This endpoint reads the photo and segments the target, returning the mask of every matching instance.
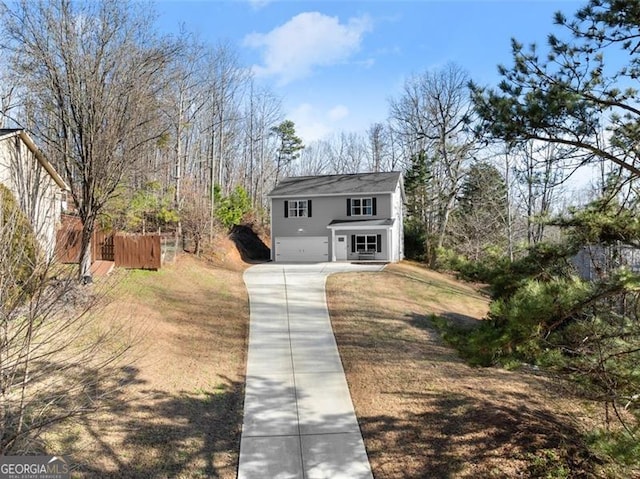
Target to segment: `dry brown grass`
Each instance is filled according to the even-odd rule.
[[[559,381],[538,374],[490,368],[471,368],[459,359],[454,351],[442,344],[428,317],[434,314],[465,322],[480,320],[487,310],[488,302],[475,288],[410,263],[389,266],[382,272],[330,276],[328,283],[328,302],[333,325],[359,422],[376,479],[405,478],[477,478],[592,477],[593,462],[581,441],[581,432],[589,418],[590,406],[570,396]]]
[[[247,295],[242,279],[243,265],[230,255],[217,267],[189,256],[181,256],[176,263],[157,272],[141,271],[118,272],[121,281],[110,296],[112,300],[103,314],[104,323],[121,322],[128,323],[136,339],[127,363],[120,368],[123,386],[99,412],[57,431],[48,437],[50,448],[60,454],[68,454],[78,466],[77,477],[98,478],[183,478],[210,477],[235,478],[242,421],[242,409],[246,346],[249,316]]]

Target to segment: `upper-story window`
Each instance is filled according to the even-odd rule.
[[[376,215],[376,198],[351,198],[347,200],[347,216],[371,216]]]
[[[285,217],[301,218],[302,217],[311,217],[311,200],[289,200],[285,202]]]

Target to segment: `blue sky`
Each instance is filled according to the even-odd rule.
[[[472,79],[481,84],[497,84],[497,64],[510,64],[510,39],[514,37],[526,44],[533,42],[543,43],[548,33],[559,30],[553,26],[553,13],[559,9],[570,16],[585,2],[536,0],[417,1],[372,1],[188,0],[157,0],[158,28],[167,33],[176,33],[181,25],[204,41],[212,43],[226,42],[234,46],[242,62],[253,67],[258,81],[269,86],[282,98],[285,116],[296,123],[298,132],[306,143],[338,131],[364,131],[374,122],[383,121],[388,115],[388,99],[397,96],[406,77],[453,62],[466,69]]]

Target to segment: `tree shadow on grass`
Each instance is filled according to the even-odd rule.
[[[471,316],[459,313],[446,311],[438,314],[428,315],[413,313],[407,314],[406,316],[408,323],[412,326],[420,329],[433,330],[437,329],[434,323],[434,317],[438,317],[445,321],[454,328],[469,330],[480,325],[482,320]]]
[[[541,474],[568,471],[571,478],[594,478],[597,459],[589,452],[575,423],[568,415],[553,410],[538,394],[547,390],[553,383],[524,373],[501,379],[502,371],[465,367],[455,352],[445,346],[434,328],[432,316],[409,312],[404,319],[407,325],[428,332],[428,339],[422,338],[423,348],[408,349],[404,354],[405,358],[424,359],[430,367],[447,368],[451,385],[437,391],[402,390],[383,392],[408,406],[401,415],[360,418],[360,423],[367,441],[370,457],[387,462],[386,467],[393,468],[388,459],[394,455],[411,457],[417,474],[409,475],[402,473],[401,477],[467,478],[484,477],[513,477],[536,478]],[[457,313],[442,313],[438,315],[459,328],[468,329],[480,324],[477,319]],[[389,338],[386,347],[391,350],[404,343],[397,338]],[[496,388],[500,383],[520,386],[513,388]],[[430,376],[426,375],[424,379],[427,390]],[[480,465],[475,468],[468,465]]]
[[[94,446],[89,458],[85,451],[79,451],[77,458],[70,454],[75,470],[86,478],[123,478],[142,479],[184,477],[235,477],[241,433],[244,383],[222,378],[224,385],[212,391],[182,392],[178,394],[171,394],[165,391],[144,389],[136,368],[128,366],[120,371],[126,384],[139,388],[139,393],[133,398],[126,398],[123,389],[108,400],[104,411],[107,419],[90,416],[80,418],[82,429],[92,437]],[[74,438],[70,437],[67,442],[72,442]]]
[[[445,345],[433,326],[432,316],[411,312],[391,321],[383,316],[368,315],[361,321],[342,325],[337,336],[338,343],[347,356],[344,362],[347,373],[371,369],[376,374],[359,379],[370,383],[375,376],[385,378],[380,388],[359,389],[359,400],[366,404],[374,398],[387,406],[385,413],[381,415],[379,405],[374,408],[377,412],[367,416],[360,414],[359,420],[376,477],[401,478],[526,478],[551,477],[594,478],[598,459],[592,456],[583,441],[583,435],[571,415],[555,409],[550,391],[561,386],[550,377],[512,372],[490,368],[472,368],[465,364],[453,350]],[[448,319],[465,324],[475,320],[457,315]]]
[[[522,404],[516,404],[496,398],[492,400],[483,400],[464,394],[413,393],[410,400],[421,402],[424,413],[407,414],[403,417],[381,416],[360,418],[359,421],[368,446],[368,453],[373,462],[381,462],[385,477],[445,478],[505,477],[538,477],[532,467],[532,457],[545,461],[545,452],[554,451],[555,467],[569,469],[571,478],[595,478],[594,467],[596,462],[580,439],[581,435],[568,418]],[[411,456],[413,474],[394,469],[392,457]],[[501,468],[501,461],[524,460],[523,469],[514,476],[513,465]],[[467,466],[482,464],[480,469]],[[393,392],[398,395],[402,396],[403,392]]]

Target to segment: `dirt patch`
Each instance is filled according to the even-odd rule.
[[[137,338],[126,363],[120,369],[122,388],[113,392],[105,408],[81,421],[66,425],[48,436],[50,450],[69,455],[77,466],[75,477],[178,478],[212,477],[235,478],[237,466],[241,429],[246,346],[249,314],[247,297],[241,271],[216,267],[184,254],[174,264],[157,272],[141,271],[118,271],[120,282],[110,295],[112,300],[103,314],[104,323],[123,322],[130,325],[131,337]]]
[[[435,314],[461,321],[478,321],[486,314],[488,302],[474,287],[412,264],[389,265],[383,272],[339,275],[329,277],[327,294],[331,317],[352,397],[376,479],[439,477],[476,478],[593,477],[594,462],[581,441],[582,431],[591,424],[589,412],[593,407],[570,396],[559,381],[539,374],[469,367],[449,348],[444,345],[430,323],[430,315]],[[545,476],[551,470],[555,475]]]

